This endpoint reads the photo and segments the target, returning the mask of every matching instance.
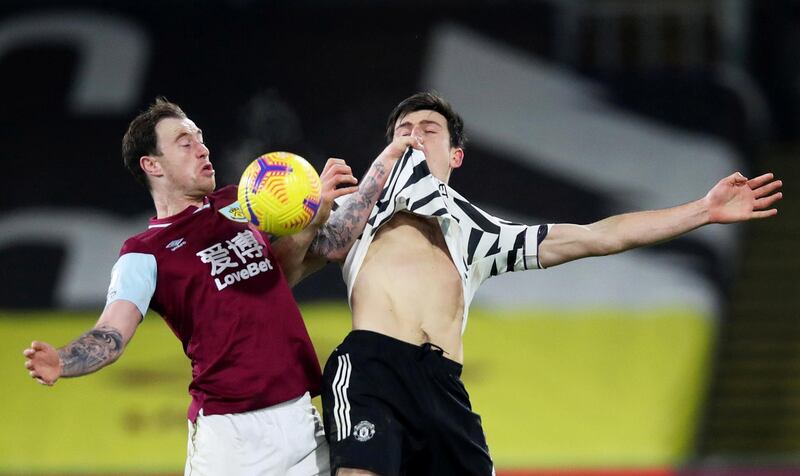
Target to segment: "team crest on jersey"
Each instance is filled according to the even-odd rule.
[[[369,440],[374,436],[375,430],[375,425],[368,421],[365,420],[360,422],[354,427],[353,434],[354,438],[360,442],[365,442]]]
[[[219,212],[228,219],[233,221],[246,223],[248,220],[243,211],[238,201],[237,201],[225,207],[220,209]]]

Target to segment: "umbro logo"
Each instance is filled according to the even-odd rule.
[[[172,251],[174,251],[186,244],[186,242],[184,238],[180,238],[175,240],[174,240],[167,244],[166,247]]]

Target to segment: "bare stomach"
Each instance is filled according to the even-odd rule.
[[[435,220],[399,212],[391,221],[381,227],[370,246],[353,287],[351,298],[354,329],[368,330],[376,332],[417,345],[430,342],[442,348],[446,357],[461,363],[463,359],[461,333],[463,313],[463,289],[457,270],[451,259],[438,224]]]

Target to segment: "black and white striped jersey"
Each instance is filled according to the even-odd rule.
[[[439,223],[451,257],[460,274],[463,289],[464,309],[462,332],[466,325],[469,306],[479,286],[488,278],[506,272],[541,268],[538,259],[538,245],[548,232],[549,225],[528,226],[499,219],[473,205],[457,192],[431,174],[423,152],[410,149],[396,162],[362,234],[352,247],[343,265],[343,275],[348,291],[348,300],[352,295],[353,286],[368,249],[379,228],[393,217],[395,213],[403,211],[428,217],[435,217]]]

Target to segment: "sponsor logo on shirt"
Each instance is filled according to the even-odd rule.
[[[233,221],[247,223],[248,220],[243,211],[238,201],[237,201],[225,207],[220,209],[219,212],[228,219]]]
[[[263,246],[259,243],[251,230],[247,230],[238,233],[232,239],[217,243],[197,253],[202,262],[209,264],[211,268],[210,273],[218,290],[222,290],[231,285],[265,272],[271,271],[273,267],[270,260],[263,254]]]

